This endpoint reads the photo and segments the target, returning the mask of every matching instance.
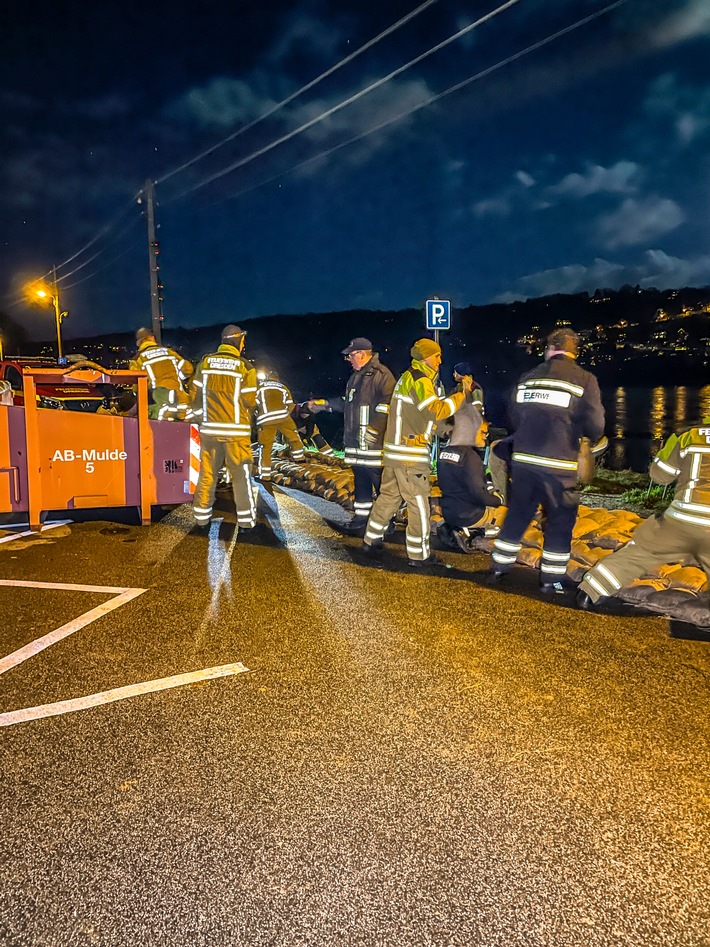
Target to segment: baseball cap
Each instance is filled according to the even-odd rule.
[[[363,337],[358,337],[353,339],[346,348],[342,350],[342,355],[348,355],[355,351],[369,351],[373,349],[373,345],[371,341]]]

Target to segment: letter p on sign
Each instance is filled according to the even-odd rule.
[[[446,330],[450,329],[451,317],[451,305],[449,300],[426,300],[426,328],[429,330]]]

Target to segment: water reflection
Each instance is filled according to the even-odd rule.
[[[650,420],[650,431],[651,435],[654,440],[659,440],[663,438],[665,416],[666,410],[666,390],[662,387],[655,387],[652,392],[652,396]]]
[[[675,395],[676,399],[675,404],[675,416],[676,424],[679,426],[686,427],[686,398],[687,390],[685,386],[680,386],[675,389]]]
[[[614,404],[615,414],[613,433],[614,438],[610,437],[609,459],[610,465],[615,469],[624,469],[625,445],[624,436],[627,425],[627,414],[626,391],[623,387],[618,387],[615,392]]]
[[[634,388],[621,386],[602,392],[607,418],[606,431],[611,443],[606,456],[606,465],[614,469],[630,468],[640,471],[645,471],[650,460],[667,437],[674,432],[679,432],[702,422],[703,418],[710,418],[710,384],[700,388],[681,386],[676,387]]]

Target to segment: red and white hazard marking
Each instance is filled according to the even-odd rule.
[[[200,471],[201,441],[199,429],[197,425],[190,425],[190,458],[189,481],[189,493],[194,495]]]

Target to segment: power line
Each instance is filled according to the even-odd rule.
[[[115,216],[103,227],[82,247],[64,261],[56,266],[57,271],[74,260],[97,242],[116,225],[126,212],[129,209],[133,206],[140,195],[140,189],[130,199]],[[47,279],[52,273],[52,269],[41,277],[41,279]]]
[[[134,243],[133,244],[114,257],[96,270],[73,283],[62,287],[62,291],[66,291],[84,283],[98,274],[129,253],[135,250],[138,244]]]
[[[223,169],[204,178],[196,184],[175,196],[165,203],[171,203],[201,188],[223,176],[245,165],[351,104],[364,96],[445,47],[477,27],[516,4],[520,0],[508,0],[493,11],[483,16],[425,52],[336,105],[283,136]]]
[[[547,45],[557,39],[581,27],[627,2],[627,0],[618,0],[602,9],[591,14],[473,75],[422,101],[416,105],[344,141],[262,181],[217,201],[210,203],[207,207],[217,206],[228,201],[236,199],[289,174],[309,164],[326,157],[391,125],[449,95],[454,93],[529,54]]]
[[[161,184],[238,137],[262,121],[266,119],[327,78],[404,25],[438,0],[427,0],[418,7],[331,67],[320,75],[278,103],[274,105],[261,115],[186,162],[156,179],[155,184]]]
[[[111,244],[117,241],[134,226],[136,222],[142,219],[143,214],[140,212],[133,219],[114,236],[112,237],[107,246],[103,247],[90,257],[70,271],[57,279],[57,283],[61,283],[65,279],[69,278],[82,269],[105,252]]]

